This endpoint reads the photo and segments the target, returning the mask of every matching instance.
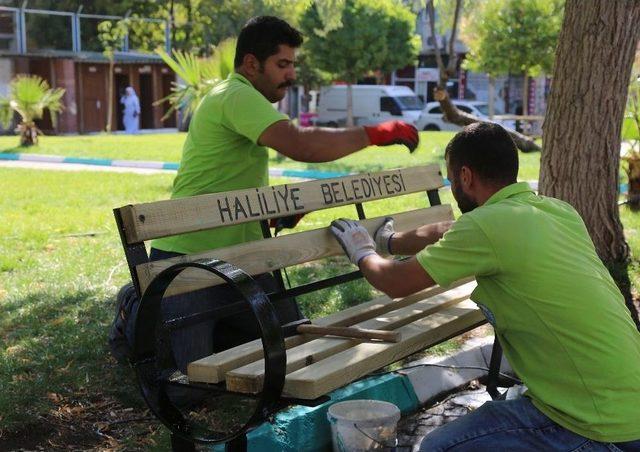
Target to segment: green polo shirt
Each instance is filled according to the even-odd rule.
[[[557,199],[536,195],[526,183],[516,183],[501,189],[483,205],[461,216],[439,242],[424,249],[417,256],[419,263],[438,284],[445,286],[461,278],[474,275],[478,284],[471,297],[483,310],[494,327],[509,363],[528,388],[527,395],[544,414],[567,429],[593,440],[609,442],[622,442],[640,439],[640,336],[625,306],[623,297],[597,255],[582,219],[570,205]]]
[[[277,121],[290,119],[285,114],[279,113],[265,97],[253,87],[249,81],[240,74],[234,73],[211,90],[199,105],[192,118],[184,147],[179,169],[173,185],[172,198],[177,198],[242,189],[254,188],[268,185],[268,150],[256,143],[264,130]],[[182,253],[193,253],[263,238],[258,221],[243,224],[158,239],[152,242],[152,246],[161,250]]]

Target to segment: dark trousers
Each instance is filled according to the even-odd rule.
[[[256,339],[260,337],[258,325],[248,305],[243,312],[219,319],[210,319],[173,331],[171,337],[174,355],[178,369],[185,373],[188,363],[210,355]],[[173,296],[165,297],[162,303],[162,309],[164,321],[209,310],[241,300],[237,292],[227,284],[223,284]],[[289,298],[272,303],[281,325],[303,318],[295,299]],[[253,277],[267,294],[278,289],[276,281],[270,272]],[[152,248],[150,255],[150,260],[161,260],[181,255]]]
[[[200,322],[186,325],[171,332],[171,343],[173,354],[178,370],[186,373],[187,366],[190,362],[259,338],[260,332],[255,318],[248,304],[241,312],[224,318],[208,318]],[[166,321],[212,310],[224,305],[241,301],[239,294],[227,284],[223,284],[177,295],[165,297],[161,306],[163,318]],[[129,283],[120,290],[117,297],[117,313],[109,334],[109,343],[114,357],[120,362],[125,363],[130,358],[136,319],[135,314],[139,301],[133,285]],[[283,324],[300,319],[302,315],[294,298],[286,298],[273,303],[279,322]],[[267,294],[279,288],[272,274],[266,273],[253,277]],[[178,256],[181,254],[162,251],[151,248],[150,260],[154,261]]]

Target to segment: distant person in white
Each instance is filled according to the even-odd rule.
[[[125,91],[125,95],[121,97],[120,103],[124,105],[123,118],[125,132],[130,134],[137,133],[139,129],[140,105],[139,100],[133,88],[129,86]]]

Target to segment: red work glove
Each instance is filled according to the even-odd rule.
[[[407,146],[412,153],[415,150],[419,142],[419,138],[417,130],[414,126],[401,121],[394,120],[381,123],[374,126],[363,126],[367,134],[371,145],[375,145],[384,146],[394,144],[402,144]]]
[[[269,225],[271,228],[275,228],[275,234],[277,235],[281,230],[286,228],[290,229],[295,227],[305,214],[294,214],[294,215],[283,217],[277,218],[273,218],[269,220]]]

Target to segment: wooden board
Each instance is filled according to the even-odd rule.
[[[354,326],[362,328],[381,330],[395,330],[400,327],[459,303],[467,299],[476,286],[475,281],[459,287],[399,309],[360,323]],[[287,362],[286,373],[290,373],[313,363],[318,362],[365,341],[330,337],[325,337],[308,342],[287,351]],[[262,390],[262,385],[265,367],[263,359],[250,364],[228,372],[226,376],[226,386],[229,391],[248,393],[257,393]]]
[[[443,187],[443,180],[437,163],[432,165],[361,174],[331,179],[324,179],[305,182],[203,195],[121,207],[126,239],[129,244],[161,237],[266,219],[286,216],[361,202],[371,201]]]
[[[176,263],[205,258],[214,258],[230,262],[249,274],[254,275],[331,256],[345,254],[328,227],[263,240],[255,241],[202,253],[172,258],[143,264],[136,267],[141,288],[143,292],[158,273]],[[407,231],[425,224],[454,219],[450,205],[440,205],[428,208],[393,214],[396,231]],[[222,280],[205,271],[194,269],[187,269],[178,276],[167,290],[166,295],[173,295],[220,284]],[[388,215],[361,221],[372,235],[382,223]]]
[[[316,363],[309,365],[286,376],[283,395],[304,399],[314,399],[352,382],[363,376],[421,350],[483,323],[485,319],[482,313],[472,301],[466,301],[429,316],[398,329],[404,339],[398,343],[363,343]]]
[[[262,359],[264,355],[261,340],[258,339],[193,362],[188,365],[188,376],[190,381],[212,383],[218,383],[224,380],[226,373],[231,370]],[[346,309],[327,316],[312,320],[315,324],[325,326],[350,326],[383,314],[412,304],[429,297],[435,296],[451,289],[434,286],[405,298],[394,299],[384,296],[375,299]],[[285,347],[289,349],[316,338],[308,335],[297,335],[285,339]],[[472,281],[472,277],[452,284],[455,286]]]

